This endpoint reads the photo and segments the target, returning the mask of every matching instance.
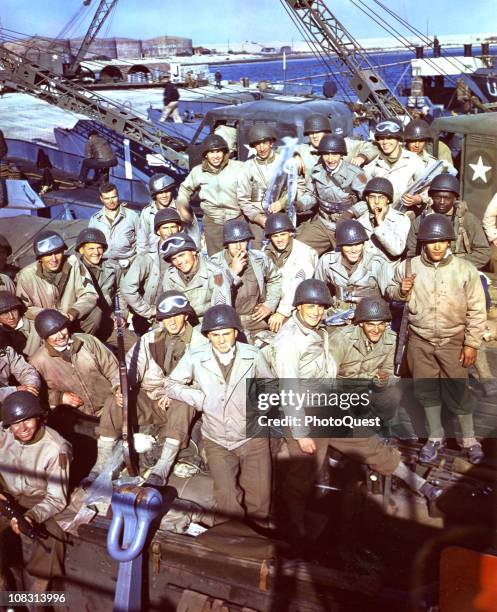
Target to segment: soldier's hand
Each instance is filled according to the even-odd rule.
[[[297,442],[302,452],[303,452],[307,454],[315,454],[316,450],[316,445],[313,439],[311,438],[302,438],[297,440]]]
[[[279,200],[276,201],[270,204],[269,208],[269,212],[273,213],[277,213],[282,211],[284,208],[284,203]]]
[[[407,276],[402,279],[401,286],[400,294],[404,297],[407,295],[412,288],[415,280],[416,274],[412,274],[409,276]]]
[[[171,399],[165,395],[158,400],[158,404],[161,409],[165,411],[171,404]]]
[[[258,304],[254,309],[254,310],[251,316],[251,319],[256,322],[260,322],[266,318],[271,314],[271,310],[266,306],[262,304]]]
[[[384,386],[388,383],[389,377],[390,376],[387,372],[380,370],[379,370],[373,379],[375,386],[379,387],[383,387]]]
[[[5,501],[7,501],[7,499],[4,495],[0,493],[0,500]]]
[[[81,407],[84,403],[82,399],[76,394],[72,392],[64,392],[62,398],[62,403],[77,408]]]
[[[277,312],[272,315],[269,319],[268,323],[269,325],[270,331],[274,332],[278,332],[281,328],[283,324],[286,320],[286,317],[280,313]]]
[[[463,346],[460,356],[459,361],[461,363],[462,367],[467,368],[474,365],[476,363],[477,353],[477,349],[467,346]]]
[[[377,224],[381,224],[384,220],[388,212],[389,207],[387,203],[387,205],[383,205],[377,204],[379,205],[374,205],[373,210]]]
[[[18,522],[16,518],[12,518],[10,522],[10,526],[13,532],[17,535],[21,535],[21,532],[18,525]],[[24,516],[25,520],[32,525],[33,523],[31,518],[27,516]]]
[[[362,167],[367,160],[366,159],[363,155],[357,155],[350,160],[350,163],[355,166]]]
[[[33,385],[21,385],[16,387],[17,391],[26,391],[32,393],[33,395],[38,396],[39,394],[39,388]]]
[[[266,219],[266,215],[262,213],[260,213],[255,217],[254,222],[264,228],[265,227]]]
[[[248,262],[248,253],[245,251],[238,251],[234,256],[229,266],[232,272],[237,275],[241,274],[247,266]]]
[[[404,194],[402,197],[402,201],[404,205],[408,207],[413,206],[418,206],[422,204],[422,199],[421,195],[417,194],[413,195],[409,194]]]
[[[121,393],[121,389],[117,389],[117,390],[114,394],[115,399],[116,397],[116,403],[120,409],[121,408],[123,407],[123,394]]]

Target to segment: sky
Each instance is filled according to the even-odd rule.
[[[301,36],[285,11],[279,0],[182,0],[119,0],[109,22],[104,25],[99,36],[118,36],[143,39],[165,35],[177,35],[193,38],[193,44],[254,41],[253,42],[302,40]],[[424,33],[443,35],[448,34],[473,34],[497,31],[497,10],[495,0],[474,0],[470,3],[466,0],[383,0],[383,3]],[[57,36],[82,6],[82,0],[1,0],[0,25],[4,28],[32,35]],[[327,4],[344,26],[357,38],[385,37],[385,32],[369,18],[364,15],[348,0],[328,0]],[[82,35],[91,18],[88,13],[80,28],[70,31],[70,36]],[[365,0],[368,6],[381,12],[374,0]],[[93,0],[91,6],[96,8],[98,0]]]

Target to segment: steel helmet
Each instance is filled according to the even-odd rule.
[[[371,321],[390,321],[392,318],[389,306],[387,302],[380,298],[364,297],[359,302],[354,313],[354,322],[357,323]]]
[[[226,245],[230,243],[238,242],[253,239],[254,237],[253,233],[249,225],[245,220],[234,219],[229,221],[224,225],[223,232],[223,244]]]
[[[39,399],[34,395],[27,391],[16,391],[8,396],[3,402],[1,412],[2,422],[4,429],[14,424],[30,418],[40,417],[44,415],[45,411],[42,406]]]
[[[441,173],[436,176],[432,181],[429,187],[428,194],[430,194],[435,191],[447,191],[460,195],[460,190],[459,179],[451,174],[445,173]]]
[[[439,240],[444,241],[451,241],[455,239],[454,229],[451,221],[449,217],[445,215],[437,213],[433,213],[426,216],[421,220],[418,231],[417,240],[421,242],[434,242]]]
[[[281,213],[272,213],[267,215],[264,229],[266,238],[274,234],[285,231],[295,232],[295,228],[292,223],[290,219],[287,214]]]
[[[328,153],[334,153],[343,155],[347,155],[347,149],[345,139],[341,136],[334,134],[326,134],[321,140],[316,150],[311,152],[316,155],[320,155]]]
[[[371,178],[367,183],[363,193],[364,197],[370,193],[377,193],[382,194],[388,197],[390,202],[392,202],[394,195],[394,191],[392,183],[386,178],[380,177]]]
[[[376,126],[374,136],[376,140],[380,139],[382,137],[394,138],[402,141],[403,135],[403,127],[400,121],[396,119],[389,119],[379,122]]]
[[[8,291],[0,291],[0,315],[14,309],[24,309],[24,305],[19,298],[15,295]]]
[[[304,122],[304,135],[308,135],[312,133],[321,132],[329,133],[332,131],[331,127],[331,123],[328,117],[324,115],[320,114],[314,114],[307,117]]]
[[[201,331],[204,335],[212,331],[229,328],[237,329],[238,331],[242,331],[242,327],[240,318],[234,307],[227,305],[219,305],[209,308],[205,313],[202,322]]]
[[[229,149],[228,144],[225,139],[220,136],[216,134],[209,134],[204,140],[201,144],[201,151],[203,156],[208,152],[218,150],[222,150],[228,153]]]
[[[318,304],[326,307],[330,306],[332,300],[330,292],[326,284],[322,281],[315,279],[306,279],[299,284],[296,289],[293,302],[293,306],[297,306],[303,304]]]
[[[345,220],[337,224],[336,229],[336,246],[339,247],[346,245],[352,245],[364,243],[369,239],[364,227],[356,220]]]
[[[182,227],[183,227],[183,223],[179,214],[176,209],[168,207],[161,209],[154,215],[154,232],[157,232],[161,225],[168,223],[175,223]]]
[[[198,248],[192,238],[185,233],[181,232],[167,238],[161,246],[161,250],[165,261],[169,262],[174,255],[188,251],[198,252]]]
[[[194,316],[195,314],[186,296],[181,292],[174,290],[170,290],[161,293],[157,299],[156,304],[156,318],[158,321],[181,314],[184,314]]]
[[[274,131],[272,127],[265,123],[257,123],[249,129],[248,136],[248,143],[252,146],[260,142],[267,140],[271,140],[276,141],[277,139]]]
[[[406,142],[413,141],[427,141],[433,139],[430,126],[427,122],[421,119],[413,119],[404,129],[404,139]]]
[[[107,251],[108,245],[106,238],[104,234],[101,230],[94,228],[86,228],[79,233],[77,237],[75,246],[75,250],[77,250],[82,246],[87,243],[94,243],[102,245],[105,251],[106,249]]]
[[[60,234],[52,230],[43,230],[34,237],[33,244],[33,248],[37,259],[38,258],[61,251],[66,250],[67,246]]]
[[[46,340],[50,336],[56,333],[65,327],[69,326],[71,322],[68,318],[58,311],[54,309],[44,309],[35,317],[35,327],[36,331],[41,338]]]
[[[175,189],[176,183],[174,179],[168,175],[163,173],[159,173],[152,176],[149,181],[149,189],[151,197],[153,197],[157,194],[161,192],[168,191]]]

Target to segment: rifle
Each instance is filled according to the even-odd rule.
[[[139,474],[133,446],[133,435],[129,436],[129,389],[123,331],[124,327],[124,323],[120,306],[119,295],[116,291],[115,298],[115,316],[117,328],[117,342],[120,384],[120,388],[123,400],[122,403],[122,441],[124,460],[129,475],[136,476]]]
[[[408,323],[409,311],[407,302],[406,300],[403,307],[402,318],[397,340],[397,346],[394,359],[394,365],[395,367],[394,372],[396,376],[400,375],[401,368],[404,357],[405,350],[407,342],[408,328]],[[412,272],[411,265],[411,258],[406,258],[406,276],[410,276]]]
[[[444,160],[439,160],[427,166],[427,167],[419,179],[408,188],[404,194],[413,195],[417,194],[424,190],[432,181],[434,177],[441,173],[444,164]],[[404,213],[404,209],[409,210],[402,204],[402,198],[401,198],[394,203],[394,208]]]
[[[351,308],[352,309],[347,309],[327,316],[324,320],[325,326],[337,326],[346,325],[348,321],[352,319],[354,315],[355,310]]]
[[[269,184],[264,197],[263,204],[264,209],[267,214],[270,205],[279,198],[287,180],[285,167],[287,163],[293,156],[298,140],[299,139],[286,136],[283,139],[284,146],[280,149],[278,162],[270,179]]]
[[[50,552],[50,550],[42,540],[48,539],[48,535],[41,529],[39,525],[35,523],[31,524],[24,516],[24,513],[22,509],[12,496],[2,491],[2,494],[7,500],[0,499],[0,514],[10,522],[12,519],[16,519],[19,530],[21,533],[30,539],[38,543],[48,552]]]

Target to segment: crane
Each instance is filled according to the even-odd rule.
[[[119,0],[100,0],[96,12],[86,33],[76,54],[65,68],[65,76],[71,78],[75,76],[79,69],[80,63],[84,58],[89,48],[106,20]],[[91,3],[91,0],[84,0],[84,5],[87,6]]]
[[[189,163],[188,156],[185,152],[186,143],[165,134],[147,121],[134,115],[125,107],[94,92],[77,85],[61,76],[40,68],[25,58],[0,45],[0,63],[7,74],[5,81],[8,86],[69,111],[82,114],[98,121],[108,128],[139,144],[144,149],[163,156],[166,165],[174,174],[183,175],[188,171]]]
[[[365,51],[359,43],[331,12],[323,0],[279,0],[288,9],[297,25],[305,29],[320,53],[324,54],[327,60],[338,65],[340,72],[349,78],[350,85],[354,90],[362,103],[372,103],[384,118],[395,118],[406,114],[406,110],[372,64]]]

